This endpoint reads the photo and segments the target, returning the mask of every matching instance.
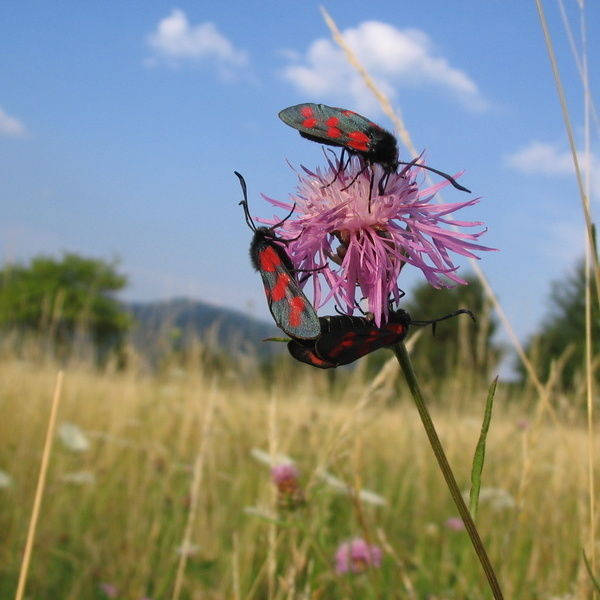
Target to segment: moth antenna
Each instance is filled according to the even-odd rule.
[[[416,166],[432,172],[437,174],[441,176],[451,183],[452,186],[459,190],[464,192],[471,193],[471,190],[461,185],[451,176],[444,172],[431,167],[425,165],[419,164],[415,161],[419,160],[420,156],[418,158],[410,162],[397,161],[399,162],[397,163],[410,166]]]
[[[339,315],[341,316],[345,316],[347,314],[345,313],[344,313],[339,309],[337,305],[335,305],[334,308],[335,312]]]
[[[242,175],[238,172],[234,170],[234,173],[239,179],[243,194],[244,199],[238,203],[243,206],[244,213],[246,222],[249,227],[252,231],[256,231],[257,228],[255,224],[253,223],[252,218],[249,212],[248,202],[247,187],[245,180]]]
[[[306,275],[302,276],[298,281],[299,285],[303,285],[305,281],[309,279],[311,273],[317,272],[322,270],[326,268],[328,266],[326,265],[322,265],[324,266],[313,268],[315,269],[294,269],[294,274],[297,273],[306,273]]]
[[[471,310],[465,309],[458,309],[452,313],[435,319],[427,320],[411,320],[411,325],[422,326],[432,325],[432,334],[435,335],[436,325],[438,322],[452,318],[461,314],[468,314],[476,324],[476,319],[474,315]]]
[[[279,227],[289,219],[295,211],[296,203],[294,203],[291,210],[290,211],[287,216],[278,223],[270,227],[270,229],[275,229]],[[290,239],[286,241],[294,241]],[[293,238],[295,239],[293,240],[297,239],[299,238]]]

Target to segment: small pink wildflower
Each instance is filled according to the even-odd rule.
[[[119,591],[117,587],[112,584],[108,583],[101,583],[99,586],[102,591],[109,598],[117,598],[119,594]]]
[[[277,488],[278,494],[278,503],[282,508],[293,509],[305,504],[305,497],[299,481],[299,473],[297,468],[292,463],[286,463],[272,467],[271,472],[271,477]]]
[[[420,167],[413,165],[389,175],[383,194],[379,195],[378,184],[384,173],[379,164],[365,169],[363,160],[354,156],[346,168],[342,169],[339,161],[330,161],[327,169],[314,172],[304,168],[296,192],[288,203],[264,197],[274,205],[289,211],[295,206],[296,219],[288,219],[278,229],[278,235],[287,240],[286,249],[295,267],[305,272],[313,272],[314,307],[318,308],[333,298],[340,308],[351,315],[357,304],[356,294],[368,301],[368,310],[374,315],[377,326],[386,321],[391,301],[397,302],[402,294],[396,281],[405,264],[411,264],[421,270],[430,284],[436,288],[468,283],[454,273],[457,269],[449,253],[477,259],[473,251],[492,250],[475,242],[486,229],[471,233],[453,231],[446,227],[479,227],[482,222],[453,220],[448,215],[463,208],[474,205],[479,199],[470,199],[462,202],[438,204],[431,201],[448,180],[420,191],[415,180]],[[325,295],[321,288],[321,277],[330,289]],[[279,223],[278,219],[260,221],[272,225]],[[372,182],[371,168],[375,174]]]
[[[335,569],[338,574],[342,574],[350,572],[355,573],[359,573],[363,572],[369,568],[379,568],[381,565],[382,551],[378,546],[369,544],[361,538],[355,538],[353,541],[347,542],[341,544],[335,554]]]
[[[444,523],[446,527],[452,531],[456,531],[456,532],[465,530],[465,526],[461,518],[455,517],[450,517]]]

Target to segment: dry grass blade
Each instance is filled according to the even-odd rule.
[[[214,387],[210,389],[208,397],[208,403],[206,409],[202,431],[202,436],[200,448],[194,464],[192,481],[190,492],[190,501],[187,521],[183,538],[176,576],[172,600],[178,600],[181,593],[188,554],[188,550],[191,546],[191,540],[197,509],[203,473],[205,459],[207,451],[213,419],[216,391]]]
[[[584,88],[584,92],[586,99],[590,106],[590,114],[593,119],[597,129],[600,133],[600,120],[596,107],[589,90],[589,80],[587,76],[587,66],[585,62],[579,54],[577,50],[573,33],[567,18],[563,0],[559,0],[558,3],[563,23],[580,77]],[[579,6],[582,11],[584,6]],[[582,18],[584,18],[583,11],[582,13]]]
[[[38,479],[24,553],[21,565],[18,584],[15,596],[15,600],[23,600],[27,578],[35,536],[45,485],[55,428],[58,408],[62,390],[63,376],[63,371],[59,371],[57,377],[53,395],[51,410],[47,430]]]
[[[586,393],[587,417],[588,457],[588,498],[590,531],[589,542],[592,572],[595,572],[597,567],[596,550],[595,483],[594,477],[595,463],[594,440],[594,421],[593,402],[594,398],[593,365],[592,324],[592,305],[590,283],[590,251],[586,252],[585,287],[585,351]]]
[[[595,237],[589,197],[591,165],[590,138],[590,111],[597,117],[590,93],[587,62],[584,6],[580,5],[583,50],[581,56],[577,53],[562,3],[559,2],[561,13],[584,89],[585,123],[585,155],[586,167],[585,172],[586,178],[584,183],[581,172],[566,99],[550,34],[541,0],[535,0],[558,94],[575,170],[586,225],[587,239],[585,275],[586,279],[585,294],[585,358],[588,441],[588,485],[590,534],[589,541],[592,569],[596,569],[595,517],[594,448],[593,426],[594,422],[593,407],[593,384],[592,307],[593,301],[590,288],[590,267],[593,266],[596,295],[595,301],[600,303],[600,268],[596,251]]]
[[[574,139],[574,136],[563,86],[558,67],[552,41],[541,0],[535,0],[554,78],[570,148],[580,195],[584,217],[586,225],[588,244],[590,248],[594,249],[594,241],[593,224],[591,215],[589,197],[586,191],[584,184]],[[591,251],[591,255],[594,269],[594,277],[596,289],[597,301],[600,301],[600,267],[595,252]]]

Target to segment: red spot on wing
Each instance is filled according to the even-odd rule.
[[[342,338],[339,342],[337,346],[333,347],[328,353],[331,357],[336,357],[340,354],[345,350],[352,347],[355,343],[356,334],[353,332],[347,332]]]
[[[348,116],[358,114],[353,111],[349,110],[343,110],[342,113],[343,115]]]
[[[290,274],[286,272],[282,272],[278,274],[277,279],[275,284],[270,291],[270,297],[273,302],[281,301],[286,297],[286,293],[292,280],[292,278]]]
[[[350,147],[360,151],[368,151],[369,147],[368,146],[370,139],[367,135],[359,131],[349,132],[348,136],[350,140],[347,145]]]
[[[309,106],[305,106],[300,109],[300,114],[304,117],[310,117],[314,116],[313,108]]]
[[[337,138],[341,137],[342,133],[341,132],[338,128],[333,127],[329,127],[327,131],[327,136],[331,138]]]
[[[260,270],[268,272],[275,272],[281,266],[282,262],[280,257],[275,248],[271,246],[267,246],[264,250],[261,251],[258,258]]]
[[[299,296],[296,296],[290,299],[290,308],[289,323],[291,327],[297,327],[301,326],[302,314],[305,308],[305,302],[303,298]]]
[[[311,361],[316,365],[329,365],[332,364],[328,362],[319,358],[314,352],[307,352],[308,356],[309,356]]]
[[[318,121],[316,118],[312,117],[306,119],[302,122],[302,126],[306,128],[313,128],[317,125]]]
[[[386,329],[392,333],[396,334],[397,335],[404,335],[406,331],[406,327],[404,324],[398,323],[389,323],[386,325]]]
[[[339,118],[335,117],[331,117],[327,119],[325,123],[328,127],[337,127],[339,123]]]
[[[313,366],[324,368],[328,368],[337,366],[335,364],[328,361],[322,359],[313,351],[309,349],[304,349],[303,354],[304,358]]]

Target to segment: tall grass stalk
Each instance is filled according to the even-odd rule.
[[[55,429],[63,382],[63,370],[58,372],[54,389],[43,451],[42,455],[40,468],[34,500],[20,572],[17,588],[15,596],[15,600],[22,600],[24,596],[26,583],[27,579],[42,501],[45,489],[45,486]]]
[[[584,181],[581,171],[569,111],[551,36],[546,18],[542,0],[535,0],[555,83],[575,171],[586,228],[587,240],[585,259],[586,290],[585,295],[585,364],[588,448],[588,503],[590,528],[588,545],[590,550],[591,566],[594,573],[597,567],[596,548],[595,486],[594,481],[595,455],[594,449],[594,421],[593,404],[594,392],[592,326],[592,302],[600,302],[600,267],[596,245],[595,228],[591,215],[590,194],[591,161],[590,140],[590,115],[593,105],[589,84],[586,25],[584,3],[580,2],[580,16],[582,45],[581,56],[576,50],[562,3],[560,3],[561,13],[573,51],[583,87],[584,119],[584,159],[586,164]],[[593,269],[596,295],[594,300],[590,288],[590,269]]]
[[[544,11],[542,0],[534,0],[538,13],[551,66],[566,132],[573,162],[586,228],[587,240],[590,248],[594,248],[594,229],[588,193],[583,179],[569,111],[551,36]],[[600,267],[596,253],[591,251],[597,302],[600,301]],[[587,81],[587,74],[583,70],[584,81]]]
[[[172,597],[172,600],[179,600],[181,594],[184,578],[185,568],[192,544],[192,537],[197,514],[199,497],[203,480],[203,472],[208,446],[212,438],[211,431],[216,393],[214,381],[208,393],[208,399],[202,428],[200,433],[201,437],[200,447],[194,463],[192,480],[190,490],[190,499],[186,525],[185,527]]]

